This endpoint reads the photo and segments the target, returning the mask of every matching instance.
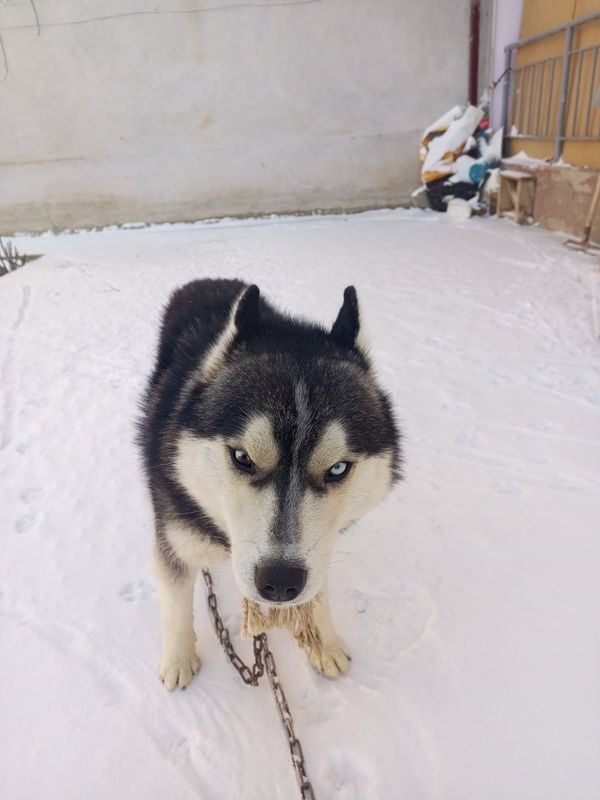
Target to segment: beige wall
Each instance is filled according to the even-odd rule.
[[[520,34],[520,38],[526,38],[574,19],[600,10],[600,0],[524,0]],[[577,119],[574,118],[576,89],[578,82],[580,97],[588,97],[593,79],[595,88],[594,97],[600,90],[600,57],[593,74],[594,56],[592,50],[584,56],[572,56],[566,120],[566,134],[582,135],[588,108],[582,101],[578,103]],[[562,56],[565,44],[565,32],[519,48],[516,60],[517,68],[555,56]],[[600,136],[595,142],[565,141],[562,160],[572,164],[600,168]],[[520,140],[516,138],[509,143],[509,152],[513,154],[524,148],[531,157],[544,158],[553,158],[555,141],[538,139]],[[575,29],[573,39],[573,51],[600,43],[600,19]],[[559,105],[561,60],[557,62],[552,96],[541,103],[541,118],[545,120],[549,111],[551,119],[556,119]],[[591,106],[590,130],[597,132],[600,128],[600,108]],[[550,84],[547,76],[545,85],[549,88]],[[580,73],[578,58],[582,58]],[[517,128],[521,122],[516,118]]]
[[[13,0],[13,4],[0,4],[0,30],[9,68],[0,85],[0,231],[57,229],[139,221],[180,221],[224,215],[323,209],[348,209],[402,203],[419,182],[418,142],[423,128],[452,105],[466,100],[468,52],[468,0],[283,0],[237,3],[221,0],[204,3],[187,0],[50,0],[36,3],[40,19],[39,33],[29,0]]]

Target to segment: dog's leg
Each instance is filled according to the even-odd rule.
[[[193,599],[194,587],[197,570],[191,569],[180,562],[182,569],[174,570],[166,561],[164,555],[156,548],[154,560],[154,571],[158,585],[161,621],[162,651],[159,673],[165,685],[170,691],[177,687],[184,689],[191,681],[200,668],[200,660],[196,652],[196,641],[193,625]]]
[[[347,646],[335,631],[330,612],[326,587],[313,604],[313,617],[312,622],[316,635],[310,646],[306,648],[309,660],[313,667],[327,677],[332,678],[337,678],[348,671],[351,659]]]

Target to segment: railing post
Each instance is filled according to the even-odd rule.
[[[554,158],[557,161],[561,158],[563,149],[563,141],[565,133],[567,104],[568,87],[570,66],[570,57],[572,46],[574,27],[571,25],[566,28],[565,47],[563,59],[563,65],[560,88],[560,100],[555,142]]]
[[[509,136],[507,128],[508,124],[509,107],[509,98],[511,77],[511,73],[512,49],[508,46],[505,50],[505,65],[504,63],[505,73],[503,87],[502,116],[503,137]]]

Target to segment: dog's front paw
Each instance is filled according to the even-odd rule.
[[[325,676],[333,679],[338,678],[347,672],[350,666],[351,658],[348,651],[348,647],[341,638],[337,637],[326,645],[321,643],[310,648],[307,652],[310,663],[316,670]]]
[[[160,663],[159,674],[167,689],[171,691],[178,687],[183,690],[192,680],[194,676],[200,669],[201,662],[193,647],[180,652],[175,651],[164,653]]]

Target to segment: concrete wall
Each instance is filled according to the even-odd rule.
[[[59,229],[136,221],[181,221],[223,215],[322,209],[346,209],[402,203],[419,182],[418,143],[422,129],[450,106],[466,100],[468,61],[468,0],[271,0],[236,2],[229,0],[50,0],[37,3],[39,29],[30,0],[0,3],[0,28],[7,75],[0,56],[0,231]]]
[[[480,0],[480,20],[479,43],[478,76],[478,99],[481,99],[484,92],[491,84],[492,80],[494,49],[495,44],[494,39],[495,15],[496,11],[495,6],[495,0]]]

